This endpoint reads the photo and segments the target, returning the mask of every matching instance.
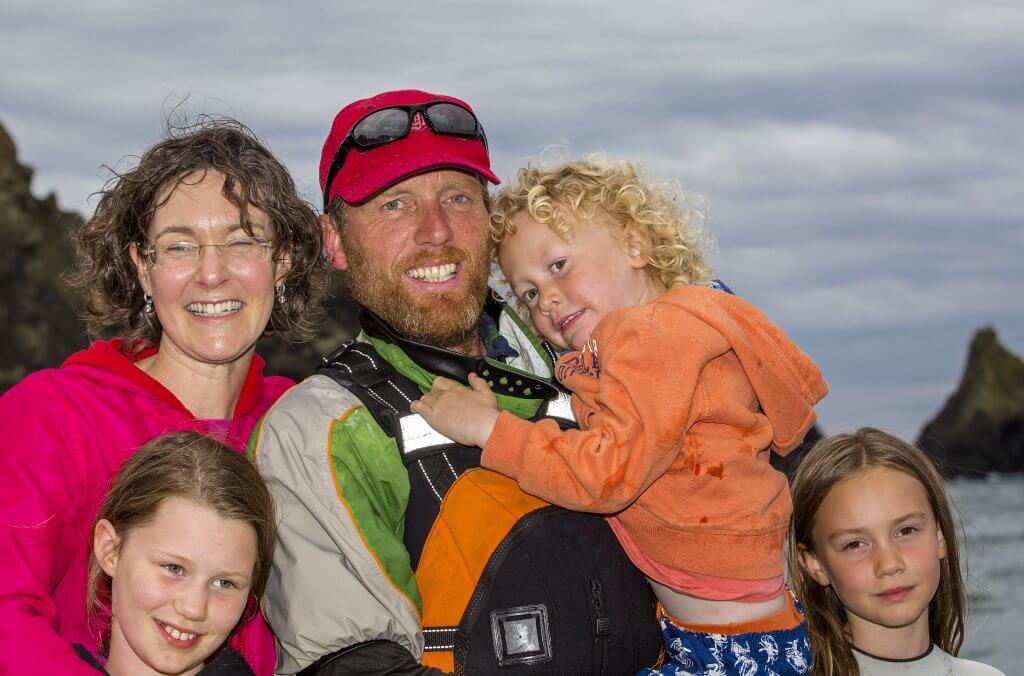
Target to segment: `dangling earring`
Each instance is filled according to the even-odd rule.
[[[282,305],[285,303],[285,285],[282,281],[282,283],[276,286],[275,289],[276,290],[278,303]]]
[[[154,309],[153,300],[153,296],[148,293],[144,293],[144,299],[145,305],[143,310],[143,314],[148,314],[152,313]]]

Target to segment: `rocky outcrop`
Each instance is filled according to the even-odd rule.
[[[62,280],[62,275],[71,265],[74,256],[72,236],[82,222],[81,216],[58,210],[54,194],[38,200],[30,192],[32,170],[18,162],[15,145],[6,131],[0,125],[0,347],[0,391],[7,389],[33,370],[60,364],[66,356],[86,344],[84,324],[81,320],[82,304],[80,299]]]
[[[949,475],[974,475],[991,472],[1024,472],[1024,361],[1010,352],[1000,343],[994,330],[990,327],[979,330],[972,339],[965,369],[959,386],[935,418],[925,426],[917,445],[931,455]]]

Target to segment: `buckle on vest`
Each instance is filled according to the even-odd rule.
[[[334,351],[328,355],[321,357],[321,364],[330,364],[338,359],[343,355],[355,344],[356,340],[353,338],[345,341]]]
[[[547,609],[545,605],[539,604],[494,611],[490,614],[495,655],[499,666],[540,663],[549,661],[553,658]]]

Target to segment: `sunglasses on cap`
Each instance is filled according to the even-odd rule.
[[[422,104],[389,106],[369,113],[355,123],[338,147],[327,173],[323,195],[325,212],[328,208],[330,189],[334,179],[343,166],[349,149],[354,146],[362,151],[400,140],[409,134],[416,114],[420,113],[431,131],[436,134],[481,140],[487,150],[487,140],[483,128],[473,113],[466,108],[452,102],[438,101]]]

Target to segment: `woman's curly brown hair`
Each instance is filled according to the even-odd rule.
[[[653,184],[630,161],[606,161],[597,155],[584,160],[571,161],[551,168],[545,168],[532,164],[519,170],[515,184],[499,189],[494,198],[489,227],[492,249],[496,250],[502,241],[517,231],[512,219],[525,210],[531,218],[546,225],[564,240],[572,238],[572,226],[565,221],[563,210],[569,209],[573,215],[585,221],[603,213],[615,224],[617,231],[612,233],[629,249],[629,239],[639,236],[649,248],[647,272],[668,288],[709,280],[712,271],[703,254],[709,240],[705,225],[705,217],[698,209],[681,207],[665,186]]]
[[[330,271],[322,255],[322,242],[316,212],[298,195],[295,184],[285,167],[261,144],[249,128],[232,118],[207,116],[192,124],[167,129],[164,140],[145,151],[134,168],[122,173],[108,166],[112,176],[100,192],[97,210],[78,232],[76,267],[68,281],[85,292],[88,327],[94,337],[107,327],[118,327],[125,351],[135,352],[160,342],[162,329],[154,313],[144,314],[144,293],[129,253],[131,243],[144,248],[154,212],[167,201],[175,188],[187,179],[200,181],[207,171],[219,171],[225,178],[221,195],[239,209],[242,229],[253,235],[248,209],[257,208],[267,213],[273,226],[273,260],[289,259],[291,265],[284,275],[285,302],[275,302],[267,329],[295,341],[311,337],[323,312],[321,304],[328,290]]]

